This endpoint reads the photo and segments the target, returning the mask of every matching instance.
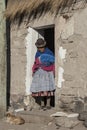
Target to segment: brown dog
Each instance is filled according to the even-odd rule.
[[[6,118],[7,118],[6,122],[11,123],[9,124],[20,125],[25,123],[25,121],[22,117],[13,115],[13,114],[8,112],[7,114],[6,112]]]

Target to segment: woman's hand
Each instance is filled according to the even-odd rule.
[[[32,78],[34,75],[34,73],[32,73]]]

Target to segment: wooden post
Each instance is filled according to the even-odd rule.
[[[6,68],[7,64],[6,66],[6,21],[4,17],[3,16],[5,9],[5,0],[0,0],[0,118],[4,117],[5,111],[6,113],[6,105],[7,107],[6,98],[6,80],[7,79],[6,76],[7,78],[6,74],[7,76],[6,71],[7,71]]]

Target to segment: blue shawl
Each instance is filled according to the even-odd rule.
[[[39,56],[39,58],[40,61],[43,65],[48,66],[49,66],[55,62],[54,54],[53,53],[50,49],[47,48],[46,47],[44,52],[37,51],[35,57],[36,60]]]
[[[48,54],[54,56],[53,52],[49,49],[47,48],[46,47],[44,52],[37,51],[35,57],[35,59],[42,55],[43,54]]]
[[[50,65],[54,64],[55,60],[55,57],[51,55],[47,54],[42,54],[39,58],[40,62],[44,65],[46,66],[50,66]]]

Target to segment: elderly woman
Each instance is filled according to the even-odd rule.
[[[32,92],[32,96],[39,97],[40,97],[41,102],[40,106],[41,104],[40,108],[44,110],[49,109],[51,108],[50,104],[51,98],[52,95],[53,97],[55,93],[55,89],[54,74],[54,65],[55,59],[52,51],[46,47],[46,43],[45,40],[44,40],[40,38],[36,41],[36,43],[35,44],[37,48],[37,51],[35,56],[35,60],[34,64],[32,68],[33,76],[33,78],[30,90]],[[46,99],[46,103],[45,104],[44,98]]]

